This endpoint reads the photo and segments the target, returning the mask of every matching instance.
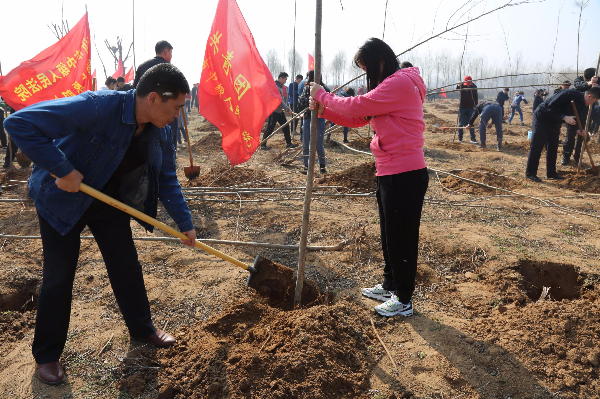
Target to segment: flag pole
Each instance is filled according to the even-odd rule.
[[[318,109],[314,109],[311,114],[310,134],[309,143],[309,156],[305,195],[304,201],[300,243],[299,244],[299,257],[294,302],[294,307],[300,304],[304,278],[307,238],[309,226],[310,210],[314,178],[314,170],[316,154],[316,144],[318,113]],[[316,0],[315,48],[315,66],[314,71],[315,83],[321,83],[321,36],[322,14],[322,0]]]

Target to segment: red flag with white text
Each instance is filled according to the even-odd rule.
[[[260,135],[265,119],[281,104],[281,96],[272,76],[257,49],[252,35],[235,0],[219,0],[216,13],[206,46],[198,94],[200,113],[222,132],[222,147],[231,164],[236,165],[247,161],[257,148],[260,141]]]
[[[31,59],[23,62],[17,67],[4,76],[0,76],[0,95],[13,109],[18,110],[41,101],[77,95],[92,88],[90,49],[90,35],[87,12],[74,27],[59,41],[41,52]]]
[[[314,58],[309,52],[308,57],[308,70],[314,70],[315,66],[314,62]]]
[[[124,68],[121,60],[119,59],[117,71],[111,76],[116,79],[119,77],[122,77],[124,74]]]
[[[134,71],[133,67],[130,67],[130,69],[127,73],[124,78],[125,79],[125,83],[128,83],[134,80]]]

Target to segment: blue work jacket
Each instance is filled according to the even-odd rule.
[[[58,188],[52,175],[63,177],[75,169],[82,173],[84,183],[101,191],[123,158],[137,129],[135,113],[135,88],[126,92],[109,91],[85,92],[77,96],[45,101],[27,107],[13,114],[5,120],[4,127],[18,146],[35,164],[29,183],[29,194],[34,201],[38,212],[53,228],[63,235],[71,230],[95,198],[82,192],[70,193]],[[164,128],[153,127],[151,138],[148,145],[148,191],[141,210],[149,216],[156,218],[159,199],[178,226],[179,230],[185,232],[193,229],[191,214],[183,195],[176,175],[174,143],[171,134],[171,130],[168,126]],[[152,231],[152,226],[138,220],[147,230]]]

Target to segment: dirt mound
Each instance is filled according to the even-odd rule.
[[[208,152],[223,151],[221,143],[222,137],[219,132],[213,132],[208,134],[201,139],[197,142],[191,145],[192,151],[200,154]]]
[[[447,130],[448,129],[438,129],[433,126],[437,124],[442,126],[446,126],[453,125],[453,123],[451,123],[445,120],[440,118],[433,114],[428,113],[424,113],[424,121],[426,125],[426,128],[433,132],[443,132]]]
[[[177,345],[159,355],[165,372],[170,378],[181,383],[186,398],[219,398],[240,397],[269,398],[353,398],[366,397],[371,384],[368,377],[376,361],[374,347],[379,348],[379,344],[372,333],[367,311],[350,300],[344,300],[333,306],[320,305],[315,307],[287,312],[271,308],[256,298],[240,304],[210,319],[206,322],[180,331]]]
[[[217,127],[207,120],[204,120],[206,121],[200,123],[196,126],[194,127],[194,131],[207,132],[212,132],[217,131],[218,133],[219,129]]]
[[[576,192],[600,193],[600,176],[595,176],[592,174],[582,175],[584,174],[577,175],[576,172],[564,172],[564,176],[566,179],[556,184],[564,188],[570,189]]]
[[[503,149],[506,151],[513,151],[521,153],[528,153],[530,148],[530,142],[529,140],[514,142],[515,141],[509,142],[505,140]]]
[[[502,130],[503,132],[503,136],[517,136],[526,138],[527,137],[527,133],[523,133],[522,131],[518,131],[512,130],[515,128],[508,128],[505,126],[504,125]]]
[[[455,172],[454,174],[461,177],[496,187],[511,190],[522,188],[523,184],[517,181],[504,176],[499,175],[496,171],[490,170],[473,171],[463,170]],[[447,176],[441,180],[446,188],[468,194],[476,194],[493,193],[498,190],[493,189],[451,176]]]
[[[208,172],[199,175],[196,179],[189,181],[181,181],[181,186],[186,187],[229,187],[242,184],[243,183],[251,182],[265,178],[266,175],[264,171],[243,167],[234,167],[227,165],[223,165],[223,166],[211,168]]]
[[[351,141],[347,144],[348,146],[361,151],[370,151],[370,145],[372,138],[366,137],[360,137]]]
[[[476,146],[466,143],[459,143],[456,141],[449,141],[449,137],[448,139],[443,139],[435,141],[433,147],[440,147],[448,149],[455,150],[463,152],[472,152],[478,150]],[[443,130],[447,132],[450,130]],[[438,130],[442,131],[439,128]]]
[[[321,185],[337,185],[346,187],[355,190],[366,190],[370,191],[375,189],[377,184],[376,181],[376,174],[375,161],[349,168],[341,172],[331,174],[323,178],[317,180],[317,183]]]

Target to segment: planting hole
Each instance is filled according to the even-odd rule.
[[[576,284],[579,276],[573,265],[535,261],[523,260],[519,262],[520,272],[523,278],[523,288],[530,299],[535,301],[539,299],[542,293],[543,287],[550,287],[549,295],[553,300],[572,299],[579,297],[579,286]]]

